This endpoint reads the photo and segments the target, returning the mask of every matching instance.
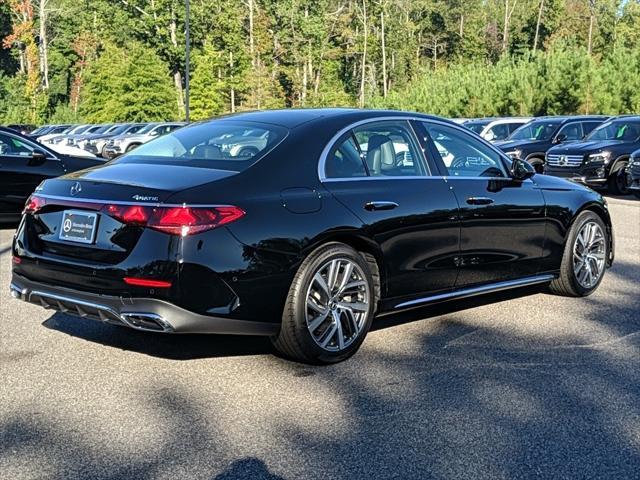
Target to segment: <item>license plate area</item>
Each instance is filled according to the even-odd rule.
[[[94,244],[97,229],[98,215],[96,213],[78,210],[65,210],[63,213],[59,236],[60,240],[86,244]]]

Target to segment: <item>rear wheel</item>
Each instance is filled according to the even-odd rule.
[[[375,312],[376,294],[379,290],[379,281],[377,275],[372,274],[368,259],[348,246],[340,243],[332,243],[319,248],[307,257],[300,267],[291,286],[283,314],[281,329],[278,335],[272,339],[274,346],[287,357],[306,363],[323,364],[335,363],[346,359],[355,353],[362,343],[369,329]]]
[[[604,275],[609,249],[609,241],[606,228],[601,218],[593,212],[587,211],[579,215],[571,229],[566,244],[560,270],[560,276],[550,284],[550,290],[554,293],[566,296],[580,297],[590,295],[599,285]]]

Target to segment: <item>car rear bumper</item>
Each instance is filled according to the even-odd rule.
[[[148,298],[135,298],[105,295],[80,291],[32,281],[13,272],[10,288],[12,297],[50,309],[76,316],[128,327],[139,330],[169,333],[197,333],[251,335],[275,335],[279,328],[278,324],[223,318],[197,314],[163,300]]]

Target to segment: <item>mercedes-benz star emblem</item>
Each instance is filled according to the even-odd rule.
[[[559,159],[559,163],[562,165],[566,165],[567,163],[567,159],[565,155],[561,155]]]
[[[71,187],[70,192],[71,196],[75,196],[82,191],[82,187],[80,183],[78,182],[77,182]]]

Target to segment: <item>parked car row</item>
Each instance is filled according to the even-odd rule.
[[[95,156],[110,159],[127,152],[152,139],[163,135],[183,126],[183,122],[154,122],[152,123],[123,123],[64,125],[45,125],[30,132],[28,136],[47,146],[51,149],[60,153],[78,156]]]
[[[630,159],[640,157],[640,155],[633,156],[634,151],[640,150],[640,116],[624,116],[612,117],[593,115],[591,116],[554,116],[529,119],[525,118],[504,118],[466,119],[460,123],[504,151],[508,156],[525,160],[535,168],[536,172],[564,178],[596,188],[604,187],[614,194],[625,194],[638,191]]]

